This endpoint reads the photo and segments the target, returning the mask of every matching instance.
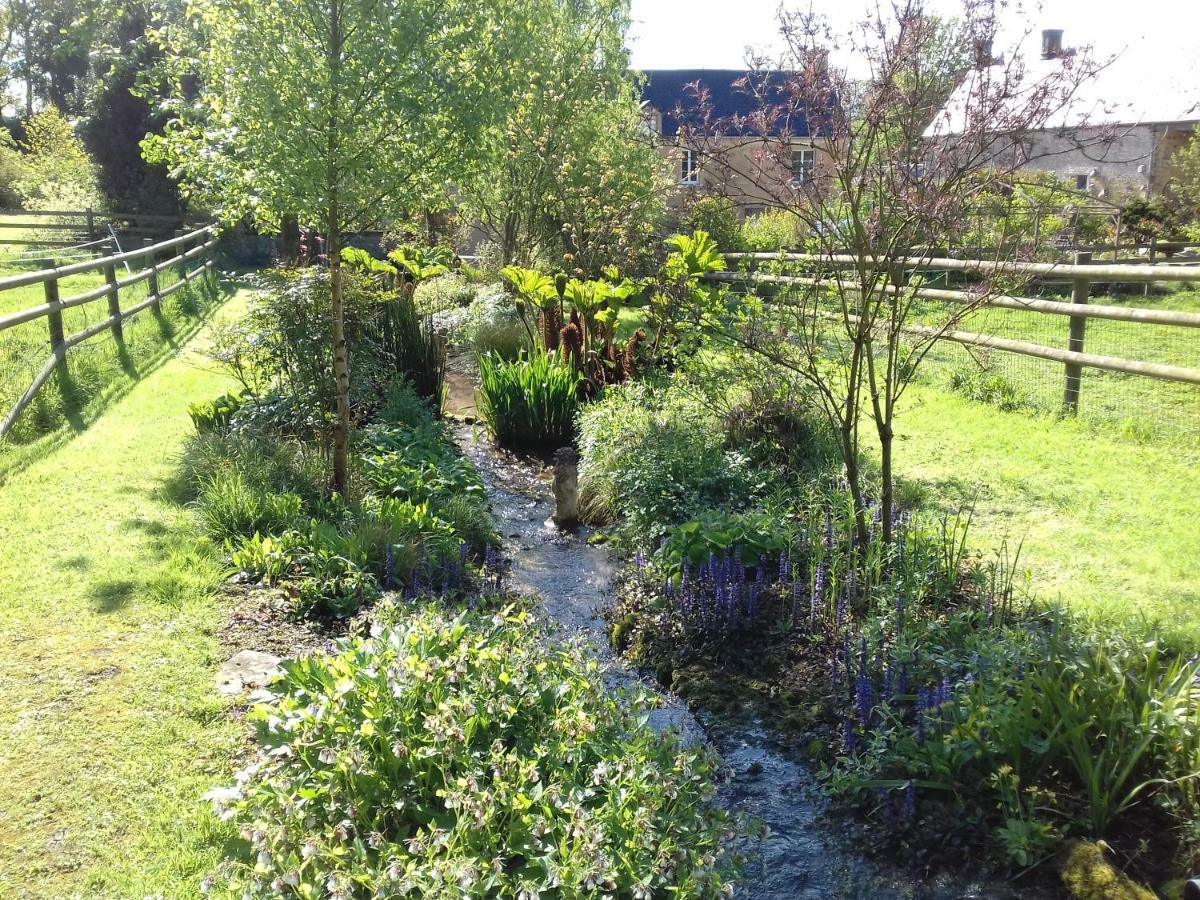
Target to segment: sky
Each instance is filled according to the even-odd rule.
[[[745,63],[747,46],[769,51],[777,42],[777,16],[780,0],[632,0],[631,54],[634,68],[741,68]],[[997,41],[996,50],[1003,50],[1030,28],[1037,42],[1042,28],[1064,29],[1064,47],[1092,46],[1097,57],[1106,58],[1124,51],[1152,57],[1152,53],[1196,53],[1200,40],[1200,0],[1025,0],[1021,3],[1012,0],[1001,14],[1002,28],[1008,36]],[[828,17],[835,30],[846,31],[862,18],[869,0],[784,0],[788,9],[809,8]],[[961,0],[926,0],[929,9],[949,16],[961,7]],[[840,60],[841,65],[853,67],[853,60]]]

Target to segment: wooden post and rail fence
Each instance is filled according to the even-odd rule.
[[[74,248],[84,246],[96,246],[113,240],[113,234],[119,235],[123,242],[139,243],[146,238],[156,241],[165,239],[185,226],[184,217],[176,215],[112,212],[85,209],[81,210],[0,210],[0,244]]]
[[[0,292],[39,284],[43,286],[44,304],[0,316],[0,332],[42,318],[46,320],[50,355],[44,365],[0,424],[0,439],[9,432],[21,414],[55,372],[66,366],[68,350],[108,331],[119,344],[123,339],[123,323],[147,309],[159,316],[162,300],[215,267],[214,251],[217,241],[213,226],[205,226],[157,243],[148,243],[138,249],[60,266],[52,259],[40,260],[38,270],[0,278]],[[63,311],[96,302],[106,300],[106,317],[71,335],[65,333]],[[100,272],[105,280],[102,285],[65,298],[60,296],[60,280],[70,276]],[[121,292],[144,281],[148,283],[146,296],[127,308],[121,306]],[[160,288],[159,275],[175,268],[179,279],[168,286]],[[117,267],[122,267],[127,274],[121,277]]]
[[[913,256],[892,261],[901,271],[956,272],[977,276],[1014,275],[1072,283],[1072,294],[1070,302],[958,290],[915,288],[915,297],[985,308],[1005,309],[1069,317],[1067,347],[1048,347],[1031,342],[917,324],[902,326],[903,333],[1058,362],[1064,366],[1063,411],[1074,414],[1079,407],[1082,370],[1089,368],[1200,386],[1200,369],[1087,353],[1085,347],[1087,321],[1097,319],[1191,329],[1200,347],[1200,312],[1192,312],[1095,304],[1089,303],[1092,284],[1167,282],[1200,284],[1200,265],[1092,264],[1090,252],[1077,252],[1074,264],[993,261]],[[818,255],[810,254],[729,253],[725,258],[754,265],[762,262],[789,263],[820,270],[816,277],[760,274],[756,272],[718,272],[707,276],[713,282],[837,287],[838,278],[825,273],[830,269],[853,268],[859,259],[849,254]],[[910,290],[902,284],[884,288],[893,293]]]

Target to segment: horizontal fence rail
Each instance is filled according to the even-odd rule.
[[[0,292],[39,284],[43,286],[45,303],[0,316],[0,333],[40,318],[46,319],[49,342],[49,358],[0,424],[0,439],[5,436],[47,381],[65,364],[68,350],[109,331],[117,342],[123,341],[123,324],[146,309],[160,313],[162,301],[215,267],[214,252],[217,242],[213,226],[205,226],[174,238],[134,250],[56,267],[51,259],[35,271],[0,278]],[[68,336],[64,331],[63,311],[102,300],[106,301],[107,316]],[[60,280],[69,276],[97,272],[103,273],[104,284],[65,298],[60,296]],[[147,281],[147,295],[132,306],[121,309],[120,291]],[[159,275],[172,270],[178,271],[178,279],[167,287],[159,287]],[[118,278],[117,267],[123,266],[128,274]]]
[[[1078,410],[1082,369],[1089,368],[1200,387],[1200,369],[1085,352],[1086,323],[1092,319],[1200,330],[1200,312],[1089,304],[1091,285],[1129,282],[1147,284],[1161,282],[1200,284],[1200,265],[1134,264],[1091,264],[1090,254],[1080,252],[1073,263],[1047,263],[959,259],[927,256],[910,256],[896,259],[868,258],[865,263],[873,271],[889,267],[901,272],[957,272],[983,276],[1019,276],[1070,281],[1073,293],[1070,302],[990,293],[983,290],[954,290],[882,284],[881,290],[892,295],[911,292],[916,298],[964,305],[1069,317],[1067,348],[1050,347],[1028,341],[958,330],[949,325],[941,328],[912,323],[901,327],[902,333],[1061,363],[1064,367],[1063,407],[1068,413]],[[711,273],[707,278],[713,283],[815,287],[859,293],[852,280],[839,273],[859,266],[864,261],[853,254],[729,253],[726,259],[751,263],[790,263],[817,273],[809,276],[768,274],[755,271]],[[842,314],[815,312],[822,319],[841,320]]]
[[[176,215],[113,212],[85,209],[81,210],[0,210],[0,244],[54,247],[76,247],[80,241],[95,242],[99,237],[112,241],[114,232],[123,240],[144,238],[161,239],[172,234],[180,234],[185,228],[185,216]],[[23,236],[12,232],[33,232]],[[37,219],[49,219],[55,221],[28,221]]]

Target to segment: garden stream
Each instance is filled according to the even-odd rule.
[[[750,860],[737,896],[757,900],[815,900],[819,898],[927,898],[933,900],[1030,897],[1003,885],[949,878],[926,881],[874,861],[856,849],[853,832],[828,815],[819,784],[803,762],[781,751],[761,729],[696,718],[680,700],[667,695],[649,723],[657,729],[674,727],[686,741],[706,741],[719,752],[728,773],[719,790],[721,801],[733,813],[746,815],[768,826],[767,836],[743,848]],[[589,544],[587,528],[562,533],[551,521],[553,506],[550,472],[533,462],[493,449],[483,436],[482,428],[459,422],[453,433],[463,452],[477,464],[483,476],[511,564],[510,582],[514,589],[542,597],[544,613],[568,635],[579,637],[594,652],[611,687],[645,683],[611,651],[604,623],[597,610],[619,568],[616,559],[603,547]]]

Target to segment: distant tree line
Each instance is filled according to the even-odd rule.
[[[139,144],[146,134],[161,131],[165,117],[155,109],[153,86],[146,77],[162,56],[154,35],[183,15],[184,5],[180,0],[4,0],[0,6],[0,86],[6,99],[6,125],[13,147],[28,157],[33,154],[26,125],[40,115],[43,130],[55,111],[73,127],[90,159],[97,199],[120,211],[171,214],[181,211],[180,195],[164,166],[145,162]],[[29,197],[29,191],[18,189],[10,178],[0,190],[6,203]],[[63,199],[71,199],[78,191],[68,192]]]

